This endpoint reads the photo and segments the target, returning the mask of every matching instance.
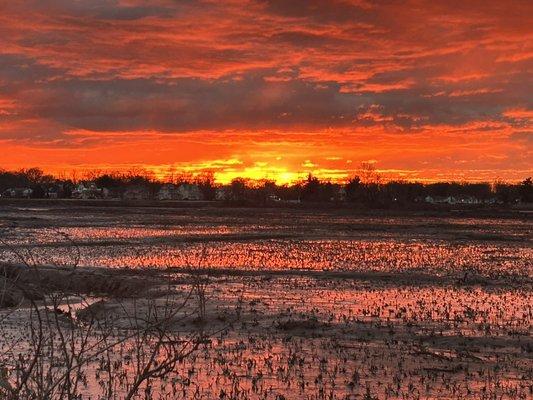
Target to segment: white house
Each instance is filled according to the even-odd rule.
[[[455,204],[459,204],[472,205],[479,204],[482,202],[474,196],[461,196],[457,197],[451,196],[445,197],[437,196],[433,197],[428,195],[425,199],[426,203],[437,204],[448,204],[452,205]]]
[[[73,190],[72,195],[73,198],[84,199],[95,199],[103,197],[103,190],[97,187],[95,183],[91,182],[81,183]]]
[[[9,188],[11,189],[7,189],[3,192],[2,197],[23,198],[30,198],[33,192],[34,191],[30,188]]]
[[[230,190],[226,187],[221,187],[216,189],[215,198],[215,200],[219,201],[223,201],[231,199],[230,198]]]
[[[446,197],[439,196],[431,197],[433,196],[428,196],[424,199],[427,203],[436,204],[454,204],[456,203],[456,199],[454,197],[450,196]]]
[[[196,201],[203,200],[204,196],[199,186],[192,184],[180,184],[177,188],[177,192],[179,200],[187,200],[192,201],[192,200]]]

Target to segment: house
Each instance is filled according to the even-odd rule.
[[[185,184],[180,184],[177,188],[177,195],[179,200],[192,201],[199,201],[204,199],[203,193],[198,185],[193,184],[189,184],[183,183]]]
[[[220,201],[225,201],[230,199],[231,195],[229,188],[225,187],[220,187],[216,189],[215,196],[215,200]]]
[[[475,205],[480,204],[483,202],[477,198],[473,196],[456,196],[458,197],[450,196],[446,197],[438,196],[433,197],[428,195],[425,199],[426,203],[437,204],[448,204],[453,205],[457,204],[468,205]]]
[[[124,189],[120,187],[113,187],[111,188],[103,188],[102,190],[103,198],[108,199],[118,199],[122,198]]]
[[[173,184],[167,184],[163,185],[159,191],[157,196],[159,200],[169,200],[192,201],[196,201],[204,199],[203,193],[198,185],[184,183],[177,186]]]
[[[124,200],[148,200],[151,198],[151,194],[148,188],[143,186],[134,186],[130,187],[124,192],[122,196]]]
[[[267,201],[269,202],[278,203],[282,201],[282,200],[279,196],[275,195],[268,195],[267,197]]]
[[[343,202],[347,200],[347,192],[345,188],[344,187],[340,187],[338,190],[337,196],[337,200]]]
[[[157,196],[159,201],[160,200],[178,200],[178,195],[175,184],[164,184],[160,189]]]
[[[2,197],[17,198],[30,198],[33,192],[34,191],[30,188],[10,188],[6,190],[2,193]]]
[[[97,187],[95,183],[89,182],[84,183],[82,182],[73,190],[72,194],[72,198],[81,199],[94,199],[103,198],[103,190]]]
[[[426,196],[425,201],[427,202],[425,203],[438,204],[456,204],[456,200],[454,197],[450,196],[446,197],[440,196],[431,197],[433,196]]]
[[[480,200],[473,196],[462,196],[457,199],[457,203],[459,204],[472,205],[480,204],[482,203]]]
[[[56,199],[61,198],[65,196],[65,189],[64,184],[60,183],[59,184],[55,184],[47,188],[45,196],[46,197],[50,199]]]

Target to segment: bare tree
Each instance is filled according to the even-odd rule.
[[[205,282],[194,279],[188,290],[174,291],[174,282],[169,272],[156,287],[153,294],[145,293],[143,297],[130,295],[126,297],[109,292],[104,295],[87,292],[91,289],[81,284],[78,268],[80,254],[78,246],[64,234],[56,232],[66,245],[75,249],[48,268],[43,267],[30,249],[18,247],[5,238],[10,233],[5,231],[0,240],[0,244],[19,261],[19,265],[5,264],[0,267],[0,303],[10,307],[0,311],[0,335],[5,342],[0,344],[5,350],[0,356],[0,397],[8,399],[48,399],[53,398],[78,399],[89,383],[89,371],[97,368],[100,377],[99,384],[105,397],[131,399],[144,390],[146,398],[152,390],[152,381],[175,373],[176,365],[190,356],[207,340],[203,326],[181,334],[174,328],[182,322],[193,320],[195,315],[205,318],[206,312]],[[8,304],[4,300],[15,292],[20,294],[18,302]],[[199,302],[195,305],[190,304],[194,296]],[[60,281],[49,276],[61,277]]]

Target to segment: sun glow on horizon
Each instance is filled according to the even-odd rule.
[[[267,162],[255,162],[251,165],[247,166],[237,158],[226,161],[221,161],[207,162],[196,165],[179,165],[181,164],[162,166],[147,166],[146,170],[154,174],[155,178],[161,181],[171,181],[177,179],[201,179],[207,177],[212,177],[215,183],[223,185],[229,184],[235,179],[243,179],[251,182],[270,181],[274,182],[278,185],[287,185],[294,184],[303,180],[310,174],[318,177],[322,179],[330,179],[331,177],[328,173],[319,170],[305,169],[298,171],[292,171],[290,167],[279,165],[272,165]]]
[[[23,166],[11,166],[11,170],[32,167],[40,167],[46,173],[62,179],[71,179],[75,181],[86,180],[91,180],[102,174],[136,175],[145,176],[162,183],[169,182],[192,181],[209,179],[218,185],[228,185],[235,179],[243,179],[253,186],[265,181],[271,181],[279,185],[290,185],[304,182],[310,174],[323,181],[343,184],[353,177],[358,176],[363,178],[369,172],[365,170],[364,165],[372,165],[372,173],[379,177],[379,182],[402,181],[426,183],[445,182],[474,182],[493,183],[499,181],[505,181],[511,183],[517,183],[531,175],[531,171],[522,171],[522,177],[513,178],[514,171],[509,171],[509,175],[494,176],[491,171],[484,171],[483,176],[476,170],[470,176],[468,171],[462,171],[454,173],[443,173],[439,171],[428,171],[424,174],[416,170],[409,170],[382,168],[376,160],[362,160],[362,163],[349,160],[342,161],[339,157],[327,157],[323,160],[334,158],[333,162],[341,161],[350,166],[350,169],[342,168],[328,168],[309,159],[303,162],[314,167],[303,168],[301,164],[296,165],[294,170],[287,164],[274,164],[283,161],[283,157],[277,157],[271,162],[253,162],[249,164],[235,157],[224,160],[214,160],[197,163],[153,164],[87,165]]]

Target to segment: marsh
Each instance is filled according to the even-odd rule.
[[[5,265],[16,265],[18,256],[29,253],[50,281],[61,281],[62,268],[91,300],[75,311],[76,317],[86,318],[87,313],[119,321],[125,320],[125,313],[143,309],[147,303],[181,299],[201,276],[206,304],[199,322],[194,300],[184,308],[185,317],[171,329],[187,335],[201,328],[206,334],[198,348],[175,366],[172,376],[151,379],[139,397],[162,398],[290,399],[423,398],[529,398],[533,393],[531,369],[531,320],[533,315],[531,221],[527,216],[367,213],[338,210],[211,208],[89,207],[39,205],[7,206],[0,209],[0,219],[4,233],[0,256]],[[126,344],[108,366],[96,361],[90,366],[80,392],[86,399],[105,395],[105,385],[97,384],[108,369],[129,374],[132,370]],[[3,349],[10,345],[9,340],[24,333],[24,306],[3,322]],[[75,273],[67,269],[75,248],[78,258]],[[126,384],[117,393],[126,392]]]

